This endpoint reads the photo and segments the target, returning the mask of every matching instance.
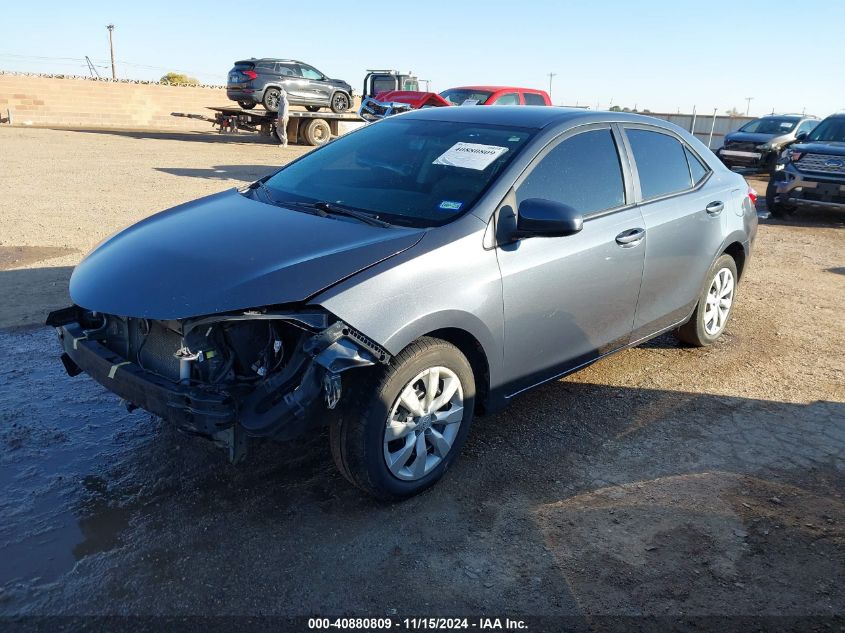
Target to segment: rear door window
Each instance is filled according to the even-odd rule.
[[[691,168],[687,160],[687,152],[683,144],[673,136],[655,131],[640,129],[625,129],[633,152],[639,177],[642,196],[646,200],[686,190],[692,187]]]
[[[500,96],[493,101],[491,105],[520,105],[519,95],[515,92],[511,93],[506,93]]]
[[[522,94],[526,105],[539,106],[545,106],[546,102],[543,96],[539,94],[526,92]]]
[[[564,140],[548,152],[535,166],[516,191],[518,203],[529,198],[539,198],[567,204],[583,214],[587,214],[622,206],[625,202],[623,176],[616,144],[609,129],[584,132]]]

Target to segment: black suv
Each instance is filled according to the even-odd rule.
[[[799,115],[770,115],[748,122],[736,131],[726,135],[723,147],[716,151],[717,156],[729,167],[747,167],[773,172],[780,153],[786,146],[795,141],[798,135],[809,133],[820,122],[816,117]]]
[[[820,207],[845,210],[845,112],[827,117],[809,134],[800,138],[784,152],[768,185],[766,194],[767,206],[772,215],[783,218],[795,214],[800,207]]]
[[[333,112],[341,113],[351,109],[353,93],[351,85],[342,80],[329,78],[313,67],[297,60],[264,58],[260,59],[238,60],[228,74],[227,87],[227,96],[245,109],[251,109],[260,102],[267,111],[277,112],[281,86],[285,89],[290,104],[304,106],[310,111],[315,112],[324,107],[329,107]]]

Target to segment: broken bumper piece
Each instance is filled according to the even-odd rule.
[[[204,436],[226,447],[231,461],[238,462],[245,456],[245,436],[281,439],[290,439],[304,432],[318,421],[314,415],[321,401],[326,409],[334,409],[342,396],[341,374],[350,369],[390,362],[390,355],[375,342],[340,321],[330,325],[310,321],[302,314],[278,313],[246,314],[200,320],[179,324],[183,346],[196,328],[209,332],[213,324],[222,322],[239,323],[275,319],[296,322],[300,338],[278,371],[271,372],[246,384],[235,382],[216,384],[201,381],[189,370],[177,380],[150,370],[114,350],[114,341],[107,345],[109,333],[108,319],[72,307],[49,314],[46,324],[56,327],[64,352],[61,358],[67,372],[71,377],[84,372],[106,388],[127,401],[132,408],[139,407],[165,419],[187,433]],[[177,338],[170,343],[178,345],[179,335],[174,329],[167,336]],[[180,347],[176,355],[185,360],[184,347]],[[166,369],[170,365],[159,363],[158,367]],[[283,348],[280,340],[276,350]],[[202,353],[188,356],[198,358]]]

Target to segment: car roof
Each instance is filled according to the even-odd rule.
[[[251,62],[267,61],[276,62],[302,63],[305,63],[298,60],[293,59],[277,58],[250,58],[246,59],[240,60],[234,63]]]
[[[451,106],[447,107],[426,108],[403,113],[401,117],[425,120],[512,126],[539,129],[564,123],[619,122],[644,123],[672,129],[676,127],[664,120],[632,113],[587,110],[578,108],[570,108],[554,106],[503,106],[487,107],[465,106]]]
[[[474,85],[472,86],[460,86],[447,89],[448,90],[463,90],[486,91],[495,92],[505,90],[526,90],[536,92],[541,92],[540,90],[528,88],[509,86]]]

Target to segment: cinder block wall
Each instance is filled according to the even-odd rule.
[[[211,131],[211,124],[196,120],[171,116],[171,112],[210,114],[206,106],[231,106],[235,104],[227,99],[224,88],[175,86],[96,81],[79,78],[62,78],[0,74],[0,117],[5,118],[7,109],[11,112],[12,122],[15,126],[23,125],[92,128],[120,128],[137,129],[142,128]]]

